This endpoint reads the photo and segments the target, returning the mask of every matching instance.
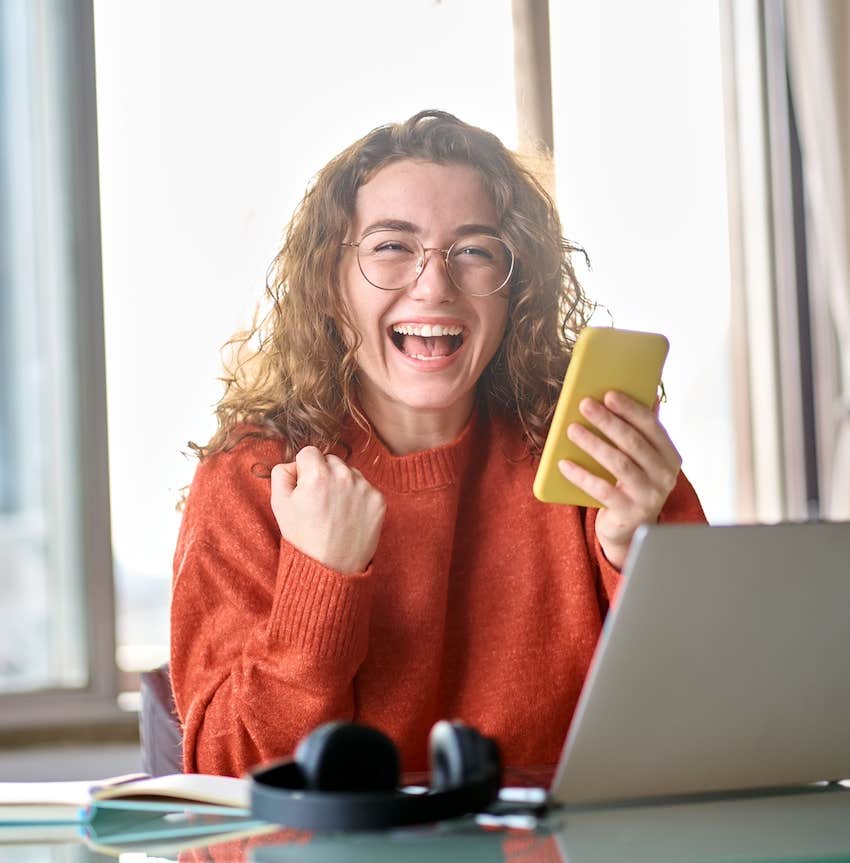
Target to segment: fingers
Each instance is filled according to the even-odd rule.
[[[363,474],[356,468],[349,466],[344,460],[333,454],[328,454],[325,458],[327,465],[335,475],[341,477],[347,477],[353,479],[363,479]]]
[[[363,479],[363,475],[358,469],[351,467],[341,458],[333,454],[324,454],[318,448],[311,446],[303,447],[296,455],[295,462],[297,466],[299,483],[323,485],[326,479],[332,479],[345,482],[352,482]]]
[[[624,509],[631,505],[631,500],[620,487],[613,485],[605,479],[597,476],[574,462],[562,459],[559,463],[559,468],[564,476],[575,485],[587,493],[605,507],[611,509]]]
[[[271,507],[280,529],[282,538],[308,556],[329,567],[345,573],[364,571],[375,554],[387,505],[382,494],[368,482],[359,470],[349,467],[344,460],[333,454],[325,455],[315,447],[305,447],[296,454],[294,463],[277,465],[272,469]]]
[[[678,471],[681,466],[681,457],[663,426],[659,421],[657,411],[646,407],[623,393],[611,391],[605,394],[603,405],[590,399],[582,413],[596,425],[615,443],[634,451],[637,456],[641,452],[649,462],[648,466],[655,466],[658,459],[664,464]],[[643,446],[645,441],[649,446]],[[641,464],[640,457],[636,459]]]
[[[306,446],[297,452],[295,458],[299,476],[307,476],[324,473],[328,467],[327,458],[316,446]]]
[[[617,477],[625,481],[638,478],[640,473],[645,473],[656,479],[662,487],[673,484],[681,466],[681,457],[654,412],[623,394],[610,392],[605,395],[605,405],[588,398],[579,406],[582,413],[608,440],[604,440],[578,423],[568,428],[568,436]]]
[[[598,501],[603,506],[595,520],[596,535],[608,560],[621,567],[635,531],[640,524],[655,522],[676,482],[681,465],[681,457],[660,422],[656,412],[621,393],[612,391],[605,394],[602,402],[584,398],[579,408],[583,416],[595,427],[591,430],[579,423],[572,423],[567,430],[567,436],[614,477],[614,483],[596,476],[581,466],[567,461],[559,462],[559,468],[565,477]]]
[[[568,437],[616,478],[616,486],[576,465],[562,465],[562,471],[566,477],[606,506],[624,509],[632,502],[649,511],[659,510],[674,486],[681,466],[681,458],[654,411],[623,394],[613,391],[606,394],[602,403],[591,399],[582,400],[580,411],[596,427],[593,431],[578,423],[571,424],[567,431]]]
[[[681,467],[682,458],[659,419],[660,405],[660,399],[656,399],[651,410],[623,393],[612,391],[607,393],[604,399],[605,406],[640,429],[647,439],[651,441],[659,453],[666,458],[669,454],[671,464],[675,464],[677,470]]]
[[[323,484],[325,479],[332,477],[344,481],[352,481],[363,478],[359,470],[350,467],[341,459],[333,454],[325,455],[316,447],[304,447],[297,453],[293,462],[276,464],[272,469],[271,476],[272,497],[289,497],[298,485]]]
[[[297,469],[295,463],[281,463],[273,466],[271,473],[271,478],[272,494],[287,497],[291,494],[297,483]]]
[[[627,454],[628,447],[621,449],[606,441],[593,431],[577,423],[569,425],[567,432],[568,437],[625,486],[631,488],[640,483],[643,476],[648,472],[652,470],[652,466],[647,467],[645,461],[641,464],[636,463],[633,456]]]

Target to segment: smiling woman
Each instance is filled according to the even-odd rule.
[[[289,227],[268,279],[271,311],[252,331],[235,339],[236,359],[217,410],[218,430],[207,445],[195,447],[201,459],[188,496],[175,557],[171,667],[177,705],[184,728],[185,769],[238,774],[257,763],[293,752],[300,737],[327,720],[355,720],[387,731],[398,745],[405,770],[425,769],[429,728],[440,718],[459,718],[496,739],[509,765],[551,764],[556,760],[632,536],[643,522],[704,519],[694,491],[681,473],[678,454],[654,412],[616,393],[586,405],[585,417],[599,430],[581,444],[617,478],[611,485],[565,463],[570,479],[605,504],[600,510],[542,504],[532,496],[532,479],[576,335],[584,325],[589,304],[577,282],[555,208],[545,191],[496,137],[442,112],[425,110],[402,124],[380,127],[356,142],[320,171]]]
[[[498,233],[499,214],[479,172],[471,166],[402,159],[380,169],[357,192],[351,234],[363,237],[358,244],[359,268],[351,255],[344,256],[340,266],[341,288],[353,327],[346,340],[353,345],[356,332],[361,342],[357,350],[359,399],[373,426],[393,453],[402,454],[447,443],[457,437],[470,415],[476,384],[502,341],[509,306],[507,284],[514,255],[498,237],[485,239],[469,231],[485,225],[490,234]],[[388,216],[410,227],[405,233],[365,227],[384,222]],[[375,258],[389,259],[389,265],[375,266]]]

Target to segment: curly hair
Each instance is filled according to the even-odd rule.
[[[269,268],[266,284],[267,312],[256,315],[251,327],[226,342],[225,391],[216,408],[217,430],[205,446],[189,443],[201,459],[232,447],[247,436],[281,438],[290,458],[303,447],[311,444],[327,452],[342,443],[343,428],[350,418],[368,430],[368,422],[357,407],[357,352],[360,342],[341,295],[338,279],[340,247],[353,220],[357,191],[385,165],[403,159],[472,166],[479,172],[495,204],[501,236],[515,249],[516,263],[509,287],[508,322],[500,346],[478,382],[478,392],[490,409],[511,414],[520,421],[531,454],[540,454],[577,334],[586,324],[593,307],[579,285],[571,260],[572,252],[584,251],[563,238],[555,204],[535,176],[494,135],[441,111],[426,109],[400,124],[381,125],[347,148],[320,170],[289,222],[282,247]],[[341,333],[355,332],[354,344],[347,344]]]

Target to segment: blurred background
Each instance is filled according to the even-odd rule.
[[[578,267],[589,294],[607,309],[596,323],[664,332],[670,340],[662,415],[712,523],[850,517],[850,278],[848,272],[850,181],[850,4],[837,0],[363,0],[355,5],[337,0],[0,0],[0,664],[0,745],[113,740],[133,747],[140,672],[167,660],[171,561],[179,520],[177,498],[195,470],[186,442],[205,442],[213,431],[212,408],[220,394],[220,347],[250,317],[288,219],[315,172],[341,149],[377,125],[404,119],[422,108],[441,108],[486,128],[529,157],[552,154],[544,178],[557,200],[567,236],[587,249],[593,268]],[[0,778],[16,778],[14,766],[0,755]]]

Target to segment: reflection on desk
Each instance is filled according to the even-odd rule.
[[[706,801],[576,810],[563,809],[552,812],[532,831],[481,829],[472,817],[430,826],[380,833],[310,835],[284,830],[216,844],[213,836],[204,840],[207,844],[164,857],[182,863],[334,863],[367,861],[405,863],[435,863],[508,861],[516,863],[686,863],[719,859],[741,861],[850,859],[850,790],[838,787],[761,796],[744,796]],[[0,845],[0,863],[102,863],[115,859],[81,845],[50,845],[48,837],[23,845]],[[164,859],[161,853],[149,857],[144,846],[133,850],[132,863]]]
[[[612,809],[567,813],[558,837],[563,863],[597,863],[621,860],[633,863],[665,863],[724,859],[737,861],[804,860],[850,857],[850,790],[839,786],[799,793]]]
[[[255,847],[247,859],[252,863],[329,863],[335,861],[350,863],[403,863],[452,863],[457,860],[466,863],[489,863],[508,860],[526,863],[562,863],[554,834],[543,823],[538,831],[481,830],[470,817],[428,828],[408,829],[387,834],[367,833],[319,837],[298,849],[291,846],[275,846]]]

